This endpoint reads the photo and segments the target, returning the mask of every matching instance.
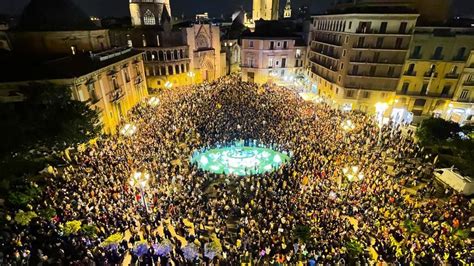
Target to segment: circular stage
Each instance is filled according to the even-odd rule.
[[[268,148],[235,145],[237,146],[229,146],[220,148],[216,148],[194,153],[191,159],[191,163],[196,163],[199,168],[217,174],[231,174],[241,176],[259,174],[267,172],[271,172],[278,168],[281,164],[289,161],[291,156]]]

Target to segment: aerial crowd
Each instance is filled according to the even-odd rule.
[[[400,125],[386,124],[382,129],[382,142],[378,142],[379,128],[373,117],[356,111],[343,112],[323,103],[306,102],[295,92],[286,88],[242,82],[237,76],[229,76],[212,83],[169,89],[158,94],[159,103],[153,107],[144,101],[129,114],[126,123],[136,125],[136,134],[105,137],[69,155],[68,164],[46,175],[41,195],[29,208],[37,212],[46,208],[55,209],[54,218],[35,217],[28,225],[20,225],[12,221],[4,226],[8,240],[0,245],[0,265],[32,264],[109,265],[123,263],[137,263],[141,265],[238,265],[250,261],[258,265],[320,265],[382,263],[435,265],[472,263],[472,241],[457,234],[460,230],[469,228],[470,202],[458,194],[442,199],[433,196],[432,167],[408,132],[402,133]],[[190,162],[190,156],[197,150],[235,141],[254,139],[278,150],[291,152],[291,160],[272,172],[246,176],[220,175],[203,171]],[[129,181],[137,172],[151,176],[140,187]],[[70,221],[75,221],[91,230],[66,230]],[[347,131],[340,126],[350,120],[354,126]]]

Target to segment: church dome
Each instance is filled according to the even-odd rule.
[[[88,30],[96,28],[90,19],[83,11],[83,10],[70,0],[32,0],[25,8],[21,16],[18,27],[20,30],[35,31],[56,31],[79,30]]]

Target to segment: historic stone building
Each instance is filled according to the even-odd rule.
[[[284,14],[283,17],[286,18],[291,18],[292,16],[291,0],[287,0],[284,10]]]
[[[152,89],[159,89],[187,85],[204,81],[211,81],[220,77],[225,71],[225,51],[221,52],[220,31],[219,27],[209,24],[188,24],[172,25],[168,9],[164,8],[161,13],[161,17],[154,23],[146,23],[130,28],[111,29],[109,34],[113,46],[127,46],[136,48],[144,52],[145,65],[148,87]],[[130,5],[131,16],[138,6],[142,10],[142,5],[149,8],[152,3],[158,10],[163,4],[159,1],[152,2],[134,1]],[[140,13],[141,18],[131,18],[137,21],[145,21],[144,13]]]
[[[171,16],[171,8],[169,0],[130,0],[130,13],[132,21],[132,26],[150,26],[159,25],[162,23],[161,20],[163,14],[163,10],[166,9],[168,14]]]
[[[261,19],[266,20],[278,20],[279,18],[279,0],[253,0],[253,22],[257,21]]]

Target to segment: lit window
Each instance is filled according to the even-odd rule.
[[[144,17],[144,25],[156,25],[156,20],[154,15],[149,9],[145,12]]]

